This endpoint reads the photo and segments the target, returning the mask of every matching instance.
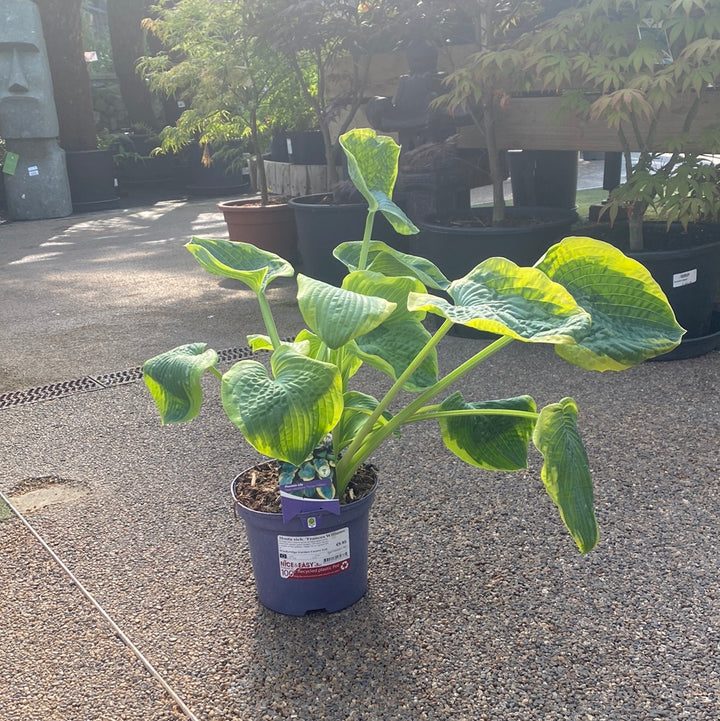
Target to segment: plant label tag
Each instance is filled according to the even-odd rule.
[[[332,438],[328,435],[315,448],[312,454],[299,467],[287,462],[279,462],[279,480],[281,503],[284,524],[296,516],[300,516],[306,528],[311,529],[321,526],[322,512],[328,512],[336,515],[340,514],[339,501],[336,497],[334,480],[335,458],[332,446]]]
[[[341,573],[349,569],[350,565],[350,550],[349,529],[345,527],[328,533],[312,536],[277,536],[279,565],[280,574],[283,579],[311,579],[325,577]]]
[[[38,166],[34,165],[32,166],[28,166],[28,175],[32,177],[39,176],[40,172]]]
[[[16,171],[17,166],[19,159],[19,155],[15,153],[11,152],[7,152],[5,158],[2,168],[3,172],[8,175],[14,175]]]
[[[286,140],[287,151],[289,155],[292,155],[293,151],[292,146],[292,141],[289,137]]]
[[[675,288],[693,284],[697,282],[697,269],[693,269],[681,273],[673,274],[673,288]]]
[[[283,522],[287,523],[295,517],[300,515],[303,525],[309,530],[321,527],[324,513],[329,513],[335,515],[340,515],[340,506],[339,499],[304,498],[281,490],[280,494]]]

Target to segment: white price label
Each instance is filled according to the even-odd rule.
[[[328,533],[312,536],[285,536],[281,535],[277,536],[278,546],[279,565],[281,577],[291,579],[309,579],[329,576],[346,571],[350,565],[350,552],[349,529],[345,527]]]
[[[693,284],[697,282],[697,269],[693,269],[681,273],[673,274],[673,288],[689,285]]]

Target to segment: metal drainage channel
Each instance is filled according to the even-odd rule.
[[[20,391],[11,391],[0,394],[0,409],[10,408],[45,401],[52,400],[76,394],[104,389],[136,382],[142,379],[142,367],[136,367],[130,369],[94,376],[86,376],[78,379],[51,384]],[[255,354],[248,346],[226,349],[218,352],[219,362],[232,362],[250,357]]]

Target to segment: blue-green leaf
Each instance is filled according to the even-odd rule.
[[[552,281],[539,269],[520,267],[505,258],[486,259],[464,277],[451,283],[447,290],[455,304],[433,295],[410,293],[407,306],[412,310],[427,310],[457,323],[479,330],[511,337],[529,342],[574,344],[588,333],[591,322],[589,315],[563,286]]]
[[[254,245],[240,242],[233,242],[221,239],[207,239],[194,237],[185,246],[203,268],[210,273],[238,280],[244,283],[257,294],[264,290],[276,277],[293,277],[294,270],[291,264],[275,254],[261,249]]]
[[[536,265],[554,281],[564,286],[592,317],[592,325],[588,334],[572,346],[565,345],[556,347],[557,353],[566,360],[584,368],[594,370],[622,370],[645,360],[670,351],[678,345],[684,332],[677,322],[665,295],[645,267],[610,244],[587,237],[569,237],[549,249]]]
[[[370,271],[356,271],[346,276],[342,286],[358,293],[383,298],[394,305],[395,310],[384,322],[356,339],[357,348],[361,358],[367,363],[397,379],[416,359],[431,337],[422,323],[426,313],[407,310],[407,299],[410,292],[425,290],[421,282],[409,277],[386,277]],[[436,383],[438,372],[436,350],[432,350],[409,378],[404,388],[411,391],[419,391]]]
[[[446,398],[440,406],[440,411],[458,411],[466,414],[438,418],[444,443],[448,449],[469,464],[492,470],[511,471],[526,468],[528,447],[536,420],[534,416],[517,416],[510,413],[502,415],[502,411],[518,411],[532,414],[536,413],[536,404],[530,396],[523,396],[507,399],[468,403],[458,391]]]
[[[232,366],[223,376],[221,389],[223,406],[229,418],[241,431],[249,443],[261,453],[299,466],[310,454],[323,437],[331,431],[341,417],[343,406],[342,384],[340,374],[334,365],[313,359],[298,353],[289,347],[283,346],[272,354],[271,365],[274,378],[270,378],[264,365],[252,360],[241,361]]]
[[[418,229],[406,215],[392,200],[392,193],[396,180],[400,148],[391,137],[378,135],[375,131],[368,128],[359,128],[348,131],[338,139],[345,153],[348,165],[348,174],[358,190],[368,202],[370,212],[380,211],[398,233],[409,235],[419,233]]]
[[[316,333],[329,348],[335,349],[364,334],[376,327],[392,314],[396,305],[382,298],[358,294],[344,288],[339,288],[308,277],[301,274],[298,278],[298,303],[302,316],[312,331]]]
[[[599,533],[593,505],[593,486],[587,456],[577,428],[578,409],[573,399],[567,398],[542,409],[533,434],[533,442],[545,459],[541,474],[547,493],[558,507],[562,520],[582,553],[587,553],[597,544]]]
[[[202,401],[202,391],[200,380],[203,373],[218,362],[217,352],[211,349],[205,350],[206,343],[193,343],[178,347],[147,360],[143,366],[143,374],[144,380],[158,408],[163,424],[190,420],[198,414]]]
[[[372,240],[369,244],[368,261],[367,269],[388,276],[407,276],[416,278],[422,282],[425,287],[443,291],[448,287],[450,282],[438,268],[430,261],[422,257],[403,253],[398,251],[381,241]],[[350,271],[358,270],[362,246],[362,242],[356,241],[347,241],[337,246],[333,252],[334,256],[346,265]]]

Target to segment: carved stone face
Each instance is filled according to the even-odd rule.
[[[57,137],[59,133],[58,124],[53,95],[52,82],[38,10],[34,3],[21,0],[0,0],[0,136],[7,138],[44,138]]]

